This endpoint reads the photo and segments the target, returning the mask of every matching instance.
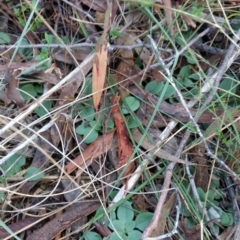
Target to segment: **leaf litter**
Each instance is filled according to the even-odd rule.
[[[68,233],[74,238],[84,239],[90,228],[97,234],[111,236],[111,223],[117,220],[114,215],[119,204],[132,197],[135,213],[129,228],[128,236],[157,237],[171,237],[178,240],[177,233],[186,238],[199,239],[200,231],[209,239],[218,239],[231,228],[237,238],[237,218],[238,200],[237,190],[239,182],[239,92],[238,49],[226,60],[226,55],[236,45],[232,36],[238,34],[239,23],[233,14],[226,25],[224,7],[240,8],[234,2],[212,3],[208,6],[210,13],[197,3],[190,4],[184,1],[156,1],[154,6],[150,2],[104,1],[82,1],[74,5],[66,1],[57,2],[57,7],[50,3],[40,3],[35,10],[42,15],[35,14],[30,26],[26,20],[31,18],[31,9],[27,0],[21,6],[14,2],[0,2],[0,17],[4,20],[0,26],[3,31],[1,46],[0,73],[2,81],[0,92],[1,109],[0,113],[1,135],[1,183],[0,196],[3,226],[0,232],[0,238],[8,237],[11,230],[26,239],[52,239],[56,237],[67,238]],[[140,231],[130,227],[138,217],[138,211],[149,213],[153,216]],[[79,135],[76,130],[80,126],[97,131],[98,138],[85,144],[84,139],[87,135]],[[22,156],[26,161],[16,166],[7,165],[14,156]],[[95,109],[94,118],[82,117],[81,112],[85,109]],[[122,185],[123,193],[117,201],[118,190]],[[66,44],[66,48],[58,46],[59,38]],[[20,93],[25,90],[30,96],[24,99]],[[166,194],[170,186],[176,193]],[[77,48],[72,45],[80,43],[86,46]],[[100,215],[109,220],[100,223]],[[26,24],[29,28],[28,33],[22,30]],[[185,109],[184,100],[192,107]],[[48,19],[48,26],[40,18]],[[193,117],[200,130],[192,123]],[[104,213],[99,214],[100,207],[104,209]],[[30,213],[34,217],[23,218]],[[5,165],[11,168],[6,173]],[[187,174],[189,168],[193,177]],[[205,30],[207,34],[200,37]],[[107,234],[101,229],[107,229]],[[172,78],[176,86],[171,83]],[[231,194],[231,199],[226,198]]]

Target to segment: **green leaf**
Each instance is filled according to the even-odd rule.
[[[114,122],[112,118],[111,117],[108,121],[107,126],[108,130],[110,130],[114,128]]]
[[[6,44],[11,42],[11,39],[7,33],[1,32],[0,33],[0,44]]]
[[[188,217],[187,220],[187,225],[188,229],[190,229],[194,227],[195,225],[196,227],[196,222],[194,221],[192,217]]]
[[[89,121],[89,125],[93,128],[91,129],[95,129],[94,130],[99,132],[102,128],[102,124],[99,124],[101,123],[95,120],[90,122]]]
[[[218,176],[214,176],[216,179],[212,179],[211,182],[211,187],[214,189],[216,189],[220,187],[220,179],[217,179],[217,177]]]
[[[142,231],[148,226],[153,216],[153,213],[148,212],[145,212],[138,214],[135,221],[136,223],[136,228]]]
[[[101,208],[103,207],[99,208],[96,212],[94,217],[97,218],[101,215],[103,215],[100,219],[96,220],[100,223],[98,224],[106,224],[107,227],[110,223],[109,221],[112,221],[116,219],[116,215],[115,211],[109,213],[109,219],[107,218],[105,218],[105,212],[103,208]]]
[[[24,177],[26,180],[31,181],[36,181],[42,179],[44,176],[44,174],[39,168],[35,167],[29,167],[26,171]]]
[[[227,91],[228,91],[232,93],[236,93],[236,83],[234,87],[234,82],[232,78],[226,78],[220,83],[219,88],[224,90]]]
[[[102,240],[102,237],[98,234],[96,232],[88,231],[84,233],[84,240]]]
[[[47,44],[52,44],[53,42],[53,35],[51,34],[49,34],[45,32],[44,35],[45,41],[46,39]]]
[[[4,200],[5,194],[4,193],[0,193],[0,203]]]
[[[87,133],[84,134],[83,139],[84,143],[89,144],[95,141],[98,137],[98,132],[95,130],[91,128],[90,128],[91,130]]]
[[[89,132],[89,130],[90,132],[92,128],[87,125],[86,126],[87,122],[82,122],[81,125],[79,125],[76,129],[76,133],[82,135],[83,135]]]
[[[77,116],[82,108],[84,108],[83,104],[79,103],[78,103],[74,105],[71,110],[72,116],[75,117]]]
[[[197,64],[197,59],[193,56],[195,55],[191,54],[191,52],[187,52],[183,55],[186,57],[188,63],[191,64]]]
[[[76,129],[76,133],[81,135],[86,134],[84,133],[89,130],[85,129],[87,128],[87,126],[84,125],[87,123],[83,122],[82,121],[81,125],[79,125]],[[89,127],[88,128],[92,129],[93,128]]]
[[[36,91],[41,94],[43,93],[43,85],[39,84],[38,83],[35,87]]]
[[[141,232],[137,230],[134,230],[128,233],[128,237],[127,240],[131,240],[135,239],[136,240],[141,239],[142,233]]]
[[[81,116],[84,120],[91,121],[93,120],[95,116],[95,112],[93,107],[85,107],[85,109],[84,107],[80,113]]]
[[[180,209],[180,213],[185,217],[190,217],[191,215],[191,214],[187,208],[183,205],[182,205]]]
[[[123,221],[118,220],[114,220],[109,224],[109,228],[110,228],[115,231],[124,233],[125,231],[125,225]]]
[[[197,191],[200,199],[203,203],[205,200],[205,194],[202,188],[198,187],[197,186]]]
[[[206,193],[208,194],[207,197],[208,201],[212,202],[214,199],[214,192],[211,190],[210,190]]]
[[[188,41],[189,43],[189,41],[193,35],[191,31],[187,31],[187,32],[182,33],[184,34],[177,33],[175,39],[178,44],[182,46],[185,46]]]
[[[123,228],[125,228],[125,232],[127,232],[127,233],[134,230],[136,224],[135,221],[130,221],[125,223],[125,227]]]
[[[168,86],[165,92],[164,91],[163,100],[164,100],[169,98],[174,95],[175,91],[174,87],[170,85],[168,85]]]
[[[138,119],[137,120],[134,116],[130,116],[128,119],[128,128],[133,129],[131,128],[135,128],[141,125]]]
[[[25,56],[27,60],[32,60],[33,50],[32,48],[19,48],[18,50],[18,54],[19,53],[24,56]],[[20,43],[18,44],[21,45],[29,45],[30,47],[30,43],[25,39],[22,39]],[[18,40],[19,42],[19,39]]]
[[[164,87],[164,83],[163,82],[159,83],[158,83],[155,81],[150,81],[145,87],[145,91],[147,91],[153,94],[156,94],[160,92],[163,88]]]
[[[21,94],[24,99],[24,100],[28,100],[33,98],[34,96],[34,99],[37,95],[37,92],[34,85],[32,84],[26,84],[20,87],[21,91],[22,89]],[[29,94],[26,94],[27,92]],[[24,92],[22,92],[23,90]],[[26,93],[24,93],[25,91]]]
[[[185,65],[187,66],[182,67],[178,75],[179,78],[182,79],[188,78],[190,74],[190,67],[191,69],[190,65]]]
[[[120,221],[124,223],[131,222],[133,220],[134,214],[133,210],[132,209],[132,203],[128,201],[126,201],[123,205],[119,206],[117,210],[117,216]]]
[[[42,117],[48,113],[52,106],[52,101],[47,100],[45,101],[44,101],[42,105],[44,106],[42,106],[37,108],[33,111],[40,117]]]
[[[190,75],[189,74],[189,78],[190,78],[197,81],[200,80],[200,73],[194,73]]]
[[[140,106],[140,103],[138,99],[134,97],[130,96],[126,98],[125,97],[123,109],[122,110],[123,114],[128,114],[130,109],[131,113],[132,112],[136,111]]]
[[[223,190],[218,189],[214,189],[214,199],[219,200],[223,198],[224,194],[222,191]]]
[[[218,235],[220,234],[220,227],[216,224],[213,223],[213,228],[215,233]]]
[[[15,154],[9,158],[5,163],[1,165],[2,170],[5,172],[5,177],[9,177],[13,176],[21,171],[22,166],[25,165],[26,161],[26,158],[23,156],[19,154]]]
[[[92,94],[92,79],[91,78],[87,78],[84,82],[84,84],[83,91],[82,91],[85,96]]]
[[[227,227],[233,225],[234,221],[233,216],[231,213],[227,213],[223,212],[221,215],[221,223],[222,225]]]
[[[193,87],[195,86],[195,83],[191,80],[189,78],[185,78],[183,81],[183,85],[186,87],[190,87],[188,88]]]
[[[115,232],[111,234],[109,240],[123,240],[127,239],[126,233],[125,235],[123,232],[118,232],[118,235],[117,234],[116,232]],[[121,236],[119,237],[118,237],[119,234]]]
[[[86,122],[84,122],[76,128],[76,133],[82,135],[83,135],[83,139],[84,143],[88,144],[94,142],[98,137],[98,132],[96,130],[89,126],[86,126]]]

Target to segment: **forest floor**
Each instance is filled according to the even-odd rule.
[[[239,67],[240,59],[240,6],[238,0],[217,1],[123,0],[84,0],[78,1],[58,0],[52,1],[42,0],[0,1],[0,154],[0,200],[1,206],[0,239],[25,239],[30,240],[71,239],[94,240],[182,239],[187,240],[214,239],[240,239],[239,183],[240,179],[240,97]]]

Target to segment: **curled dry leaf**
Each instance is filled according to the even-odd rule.
[[[100,38],[98,43],[96,47],[96,53],[95,58],[93,64],[93,71],[92,84],[93,100],[94,106],[97,112],[105,82],[106,73],[107,67],[108,47],[108,43],[106,39],[107,37],[107,33],[110,27],[110,23],[112,8],[112,4],[110,3],[107,10],[105,14],[104,29],[102,36]]]
[[[79,166],[84,169],[92,163],[92,160],[103,154],[108,152],[111,147],[113,139],[113,135],[115,130],[113,130],[109,132],[100,137],[94,142],[88,146],[84,152],[77,157],[71,162],[68,163],[65,167],[66,172],[70,174],[72,172]]]
[[[104,86],[106,74],[107,62],[107,58],[108,52],[107,43],[105,40],[104,42],[96,47],[96,55],[93,64],[93,73],[92,84],[93,98],[94,106],[97,112],[101,97]]]
[[[128,166],[125,171],[123,176],[128,176],[132,171],[135,165],[133,161],[129,163],[128,162],[133,153],[133,147],[128,137],[128,132],[124,123],[124,121],[116,103],[119,103],[120,99],[120,96],[116,96],[111,99],[112,108],[112,112],[116,127],[118,140],[118,163],[117,165],[119,170],[122,171],[122,170],[125,166],[127,163],[129,165]]]

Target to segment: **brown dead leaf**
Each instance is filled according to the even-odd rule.
[[[140,210],[145,211],[146,211],[147,207],[147,203],[145,198],[144,198],[143,194],[137,194],[132,197],[132,198],[134,205],[136,205]]]
[[[18,90],[19,81],[16,77],[17,73],[17,71],[15,72],[10,72],[9,68],[8,67],[5,74],[5,78],[4,83],[7,83],[6,92],[6,94],[7,98],[12,100],[16,103],[19,108],[22,108],[24,105],[24,100]]]
[[[111,148],[111,146],[113,139],[113,135],[115,130],[113,130],[100,137],[94,142],[87,147],[85,151],[73,160],[73,162],[69,162],[65,167],[66,172],[70,174],[72,172],[79,166],[82,168],[86,168],[86,165],[90,165],[92,161],[92,160],[105,153]]]
[[[70,209],[69,209],[64,213],[60,216],[54,218],[43,226],[43,227],[33,232],[34,233],[25,239],[28,240],[50,240],[52,239],[75,222],[84,218],[90,214],[96,211],[101,205],[99,201],[91,201],[83,203],[77,207],[74,206]]]
[[[169,214],[172,208],[173,207],[176,200],[176,195],[177,194],[173,193],[166,203],[164,205],[162,211],[163,211],[163,215],[162,213],[161,216],[158,222],[157,228],[154,230],[151,236],[152,237],[160,236],[164,234],[165,233],[165,229],[167,222],[167,217]]]
[[[75,49],[71,49],[71,54],[65,50],[59,50],[54,53],[53,56],[54,59],[59,61],[65,63],[73,65],[77,64],[76,63],[76,59],[79,62],[83,61],[92,51],[92,48],[88,47],[83,47],[85,48]],[[72,56],[76,57],[75,58],[74,60]]]
[[[187,222],[185,218],[185,221],[180,222],[180,224],[178,225],[180,225],[182,229],[184,234],[182,235],[184,236],[182,236],[184,240],[200,240],[201,238],[201,226],[199,225],[197,225],[190,229],[187,226]]]
[[[119,103],[120,99],[119,95],[114,97],[113,96],[111,100],[112,108],[112,112],[114,120],[116,127],[118,139],[118,162],[117,167],[121,172],[123,168],[128,162],[133,153],[133,147],[128,137],[128,132],[123,119],[116,103]],[[129,175],[132,171],[135,165],[133,161],[132,161],[128,166],[123,175],[124,177]]]
[[[196,186],[201,188],[205,191],[207,191],[208,186],[210,178],[210,175],[208,171],[207,160],[204,156],[205,154],[205,149],[203,143],[198,144],[198,145],[191,149],[191,154],[193,154],[193,162],[196,162],[197,164],[195,167],[195,174],[194,178]]]
[[[118,66],[116,70],[115,79],[115,81],[119,83],[124,84],[125,88],[128,84],[129,86],[129,80],[128,82],[124,81],[126,79],[132,76],[136,73],[134,60],[133,51],[131,50],[127,50],[123,49],[119,51],[119,53],[121,57],[121,61]],[[124,45],[129,45],[134,44],[134,37],[127,33],[122,33],[122,36],[117,39],[117,44]],[[124,90],[123,88],[120,88],[121,92],[125,97],[126,93],[129,94],[129,92]]]
[[[55,74],[51,73],[39,72],[41,73],[33,74],[33,75],[37,80],[38,78],[39,82],[46,82],[54,85],[58,83],[59,82],[59,78],[57,78],[57,76]]]

